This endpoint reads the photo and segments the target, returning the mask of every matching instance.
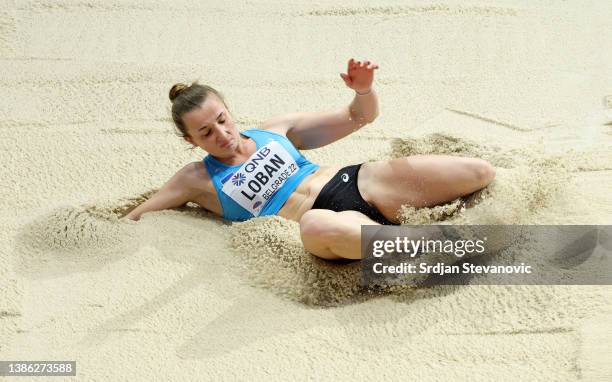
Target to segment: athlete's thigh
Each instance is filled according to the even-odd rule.
[[[390,160],[364,163],[359,173],[358,185],[364,199],[377,207],[384,214],[394,214],[401,206],[406,204],[416,207],[432,206],[453,200],[462,195],[475,191],[474,169],[478,164],[479,159],[459,157],[444,155],[417,155],[408,157],[397,158]]]

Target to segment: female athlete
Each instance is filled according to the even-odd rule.
[[[345,137],[375,120],[378,114],[378,100],[373,85],[374,71],[380,67],[372,62],[349,59],[347,73],[340,73],[342,81],[356,93],[350,105],[332,111],[292,113],[271,118],[262,123],[260,127],[239,132],[222,95],[211,87],[199,84],[175,84],[170,91],[173,121],[184,139],[195,147],[199,147],[209,154],[202,160],[186,164],[150,198],[130,211],[125,217],[136,221],[146,212],[179,207],[191,202],[223,218],[234,221],[243,221],[257,216],[277,215],[299,222],[301,239],[306,250],[323,259],[360,259],[360,225],[399,224],[397,213],[401,206],[426,207],[448,202],[486,187],[495,177],[495,169],[483,159],[436,155],[419,155],[341,166],[321,166],[308,160],[298,150],[316,149]]]

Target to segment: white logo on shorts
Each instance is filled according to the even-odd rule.
[[[348,182],[349,178],[349,175],[347,173],[343,173],[341,176],[342,179],[345,183]]]

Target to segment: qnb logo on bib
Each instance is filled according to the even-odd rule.
[[[272,141],[259,149],[240,167],[222,187],[222,191],[255,216],[259,216],[262,208],[275,192],[283,186],[290,177],[296,174],[299,169],[294,159],[288,151],[278,142]]]

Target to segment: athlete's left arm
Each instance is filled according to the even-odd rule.
[[[370,93],[364,96],[356,95],[351,105],[336,110],[324,112],[311,112],[293,113],[277,117],[264,122],[263,128],[283,133],[298,149],[313,149],[321,147],[336,141],[348,135],[375,120],[378,113],[376,105],[377,101],[373,88]]]
[[[373,72],[379,66],[368,61],[363,63],[351,60],[349,61],[348,74],[340,74],[348,87],[355,91],[355,97],[349,105],[336,110],[321,112],[311,112],[293,113],[276,117],[264,122],[263,128],[277,131],[285,134],[290,141],[299,149],[313,149],[321,147],[336,141],[348,135],[375,120],[378,115],[378,97],[372,85],[373,77]]]

